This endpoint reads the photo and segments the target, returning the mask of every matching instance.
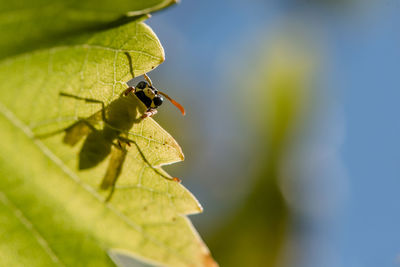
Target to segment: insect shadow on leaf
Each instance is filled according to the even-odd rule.
[[[129,138],[129,131],[135,123],[139,123],[143,119],[142,115],[146,110],[145,106],[141,104],[139,99],[133,94],[122,96],[113,101],[106,107],[103,101],[78,96],[62,92],[59,95],[63,97],[73,98],[77,100],[100,105],[101,110],[86,118],[80,119],[72,125],[62,130],[45,135],[37,136],[39,138],[44,138],[62,132],[66,132],[62,142],[73,147],[75,145],[86,136],[86,138],[79,153],[78,170],[84,170],[89,169],[99,165],[109,154],[110,157],[107,169],[100,186],[101,190],[110,190],[108,195],[106,201],[110,200],[114,192],[116,183],[122,169],[128,151],[132,144],[136,147],[141,157],[150,168],[162,177],[169,180],[180,182],[179,178],[172,178],[164,175],[156,168],[152,166],[145,156],[137,142]]]

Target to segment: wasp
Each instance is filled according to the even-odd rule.
[[[157,108],[164,102],[163,96],[166,98],[181,111],[182,115],[185,115],[185,110],[182,105],[170,97],[153,86],[151,79],[144,73],[144,77],[146,81],[142,81],[137,84],[136,87],[131,87],[127,88],[123,94],[126,96],[130,93],[134,93],[139,100],[147,107],[147,111],[143,114],[142,118],[149,117],[153,117],[157,112]]]
[[[163,97],[167,98],[173,104],[185,115],[184,107],[164,93],[155,88],[148,76],[144,74],[145,81],[141,81],[134,87],[129,87],[116,99],[107,106],[102,101],[73,95],[64,92],[60,92],[60,96],[84,101],[88,103],[97,104],[101,104],[101,110],[87,118],[82,118],[67,128],[43,135],[37,135],[38,138],[44,138],[60,132],[65,132],[63,143],[72,146],[76,144],[85,136],[85,140],[79,153],[78,169],[83,170],[95,167],[110,154],[110,160],[106,172],[100,186],[102,190],[110,190],[109,194],[105,201],[110,200],[127,154],[128,147],[134,144],[145,163],[162,177],[172,181],[180,182],[180,179],[176,177],[168,177],[161,173],[148,162],[139,145],[133,140],[128,139],[128,132],[135,123],[139,123],[142,119],[153,116],[157,113],[157,109],[164,101]],[[138,104],[141,102],[144,104],[147,110],[141,114],[139,114]],[[95,127],[101,120],[104,124],[103,128],[99,129]]]

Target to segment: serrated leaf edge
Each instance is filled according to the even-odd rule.
[[[76,173],[75,173],[68,167],[63,163],[61,159],[56,156],[50,149],[39,140],[35,138],[35,136],[31,129],[16,117],[13,112],[8,109],[7,107],[0,103],[0,114],[10,121],[13,125],[22,131],[27,137],[31,139],[36,146],[55,164],[71,179],[89,193],[96,199],[100,202],[104,204],[104,206],[116,215],[123,221],[128,225],[138,232],[142,234],[144,237],[158,246],[162,247],[167,250],[175,251],[163,243],[147,233],[138,225],[134,223],[126,216],[116,209],[115,209],[113,205],[109,203],[104,203],[103,197],[94,189],[89,185],[83,182]],[[180,215],[183,216],[187,218],[185,215]],[[197,234],[195,230],[194,234]]]

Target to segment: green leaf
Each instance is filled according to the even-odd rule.
[[[128,255],[149,261],[171,266],[211,266],[215,265],[207,249],[185,215],[200,212],[202,208],[191,193],[162,170],[160,166],[183,160],[183,154],[177,142],[151,118],[140,119],[146,107],[132,94],[127,96],[121,95],[127,87],[125,82],[135,76],[148,72],[164,61],[164,52],[160,42],[150,28],[141,22],[133,22],[117,28],[71,39],[63,45],[10,58],[0,62],[0,148],[2,152],[0,156],[0,265],[43,266],[108,266],[112,263],[106,253]],[[122,168],[113,194],[109,202],[104,202],[110,193],[109,185],[106,191],[99,188],[104,177],[112,177],[118,166]],[[124,141],[121,145],[126,151],[106,141],[117,141],[118,135],[130,140],[130,148]],[[102,108],[100,102],[104,103],[106,109]]]
[[[85,0],[79,1],[57,0],[37,0],[33,1],[4,1],[0,3],[0,58],[2,58],[24,52],[31,51],[35,49],[49,47],[58,43],[62,39],[91,31],[97,31],[126,23],[135,19],[135,17],[150,13],[164,8],[175,3],[177,0],[115,0],[111,1],[105,0]]]

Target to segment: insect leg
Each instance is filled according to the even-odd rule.
[[[145,118],[155,116],[153,115],[157,114],[158,111],[155,109],[148,109],[142,116],[142,118]]]
[[[131,92],[135,92],[135,88],[133,87],[128,87],[123,93],[124,96],[126,96]]]
[[[63,128],[58,130],[43,134],[36,134],[35,133],[34,138],[43,139],[56,135],[65,131],[71,127],[72,126],[67,126],[69,127]]]
[[[131,139],[123,137],[120,136],[119,139],[127,144],[129,144],[131,143],[135,145],[141,157],[148,166],[150,168],[155,172],[164,178],[168,180],[172,180],[180,183],[181,181],[179,178],[175,177],[169,177],[159,171],[158,168],[154,167],[147,159],[137,142]]]
[[[90,118],[88,119],[80,119],[71,125],[67,127],[57,130],[48,133],[40,134],[35,134],[34,138],[43,139],[65,132],[70,135],[72,132],[76,133],[87,134],[87,130],[83,128],[85,127],[90,129],[88,130],[96,130],[94,126],[89,122]]]
[[[69,97],[79,100],[82,100],[88,103],[96,103],[101,105],[102,107],[101,111],[102,115],[102,118],[104,122],[106,122],[105,107],[105,106],[104,102],[99,100],[88,98],[86,98],[70,94],[62,92],[59,92],[60,96]]]

